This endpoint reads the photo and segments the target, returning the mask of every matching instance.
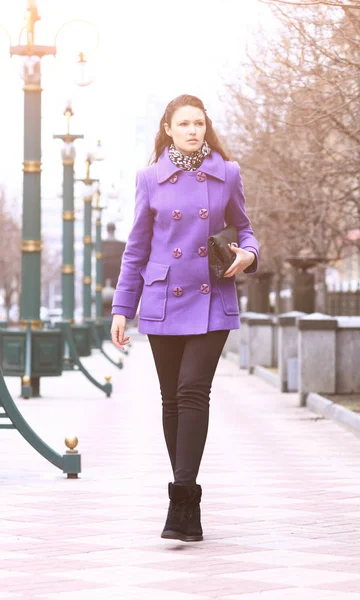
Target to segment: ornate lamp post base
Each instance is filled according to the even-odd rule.
[[[74,341],[79,357],[86,357],[91,355],[92,343],[92,323],[86,323],[71,325],[71,330]]]
[[[77,478],[79,473],[81,473],[81,456],[75,449],[78,442],[77,438],[66,438],[65,442],[69,450],[63,455],[58,454],[41,439],[29,425],[18,409],[11,396],[6,385],[3,375],[0,370],[0,429],[17,429],[19,432],[32,447],[47,460],[59,468],[66,474],[68,478]]]
[[[19,376],[21,379],[21,396],[26,399],[40,396],[40,376],[59,376],[62,374],[61,353],[62,348],[61,337],[61,333],[60,329],[44,330],[32,329],[29,322],[25,330],[14,329],[10,328],[4,329],[0,329],[0,364],[4,376]]]
[[[102,384],[95,379],[84,366],[81,361],[78,353],[73,334],[72,329],[69,323],[63,322],[58,324],[61,327],[66,344],[68,345],[70,357],[78,368],[87,378],[91,383],[100,389],[105,393],[107,397],[110,397],[112,392],[112,384],[110,383],[111,377],[105,377],[106,383]],[[91,328],[90,333],[91,335]]]
[[[104,323],[100,321],[93,322],[93,347],[99,350],[104,357],[115,366],[121,369],[124,367],[123,360],[120,355],[117,362],[110,357],[105,351],[103,347],[103,342],[105,338],[105,332]],[[122,352],[127,355],[128,351],[126,350]]]

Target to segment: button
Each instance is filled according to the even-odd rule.
[[[178,220],[180,220],[182,216],[182,214],[180,210],[174,210],[172,213],[172,215],[173,219]]]
[[[205,246],[201,246],[200,248],[199,246],[198,253],[200,257],[206,257],[208,253],[208,251],[206,247]]]
[[[182,256],[182,252],[180,248],[175,248],[173,251],[173,256],[176,258],[180,258]]]
[[[200,171],[199,171],[196,176],[196,179],[200,182],[204,182],[206,179],[206,174]]]
[[[178,175],[176,174],[175,174],[168,180],[173,184],[175,184],[176,183],[178,179]]]
[[[183,295],[183,289],[181,287],[177,286],[178,287],[173,288],[173,294],[177,297],[179,297]]]
[[[201,293],[206,294],[208,294],[210,291],[210,286],[207,284],[202,284],[200,288]]]
[[[208,210],[203,208],[204,209],[200,209],[199,214],[200,218],[205,219],[207,219],[209,215],[209,214]]]

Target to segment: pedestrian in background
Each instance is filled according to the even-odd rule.
[[[201,487],[196,481],[207,436],[211,385],[219,359],[230,330],[240,328],[239,309],[234,276],[242,272],[255,273],[258,263],[258,244],[245,211],[245,198],[238,164],[229,160],[218,139],[201,100],[191,95],[181,95],[169,103],[160,122],[152,164],[137,172],[135,218],[123,256],[121,270],[113,300],[112,341],[122,350],[130,339],[125,336],[126,318],[133,319],[142,295],[139,316],[139,332],[148,335],[161,389],[164,433],[174,478],[168,485],[170,503],[162,538],[199,541],[203,538],[200,516]],[[237,258],[219,281],[208,267],[207,238],[223,229],[225,224],[235,225],[238,235],[238,247],[231,247]]]

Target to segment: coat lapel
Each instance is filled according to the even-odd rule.
[[[166,147],[160,156],[156,164],[157,172],[157,180],[159,184],[160,184],[168,180],[172,175],[181,171],[182,169],[178,167],[173,163],[169,157],[168,152],[168,147]]]
[[[212,151],[211,155],[206,157],[203,162],[199,170],[223,182],[225,181],[225,163],[223,159],[219,153],[215,151]]]

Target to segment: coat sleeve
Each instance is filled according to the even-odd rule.
[[[226,223],[235,226],[238,232],[238,239],[239,247],[252,252],[255,254],[255,260],[248,268],[244,270],[244,273],[254,273],[258,270],[259,254],[259,243],[255,237],[248,217],[245,210],[245,197],[241,174],[238,163],[231,163],[231,174],[233,178],[231,194],[225,210],[225,219]]]
[[[140,268],[147,264],[150,253],[153,230],[153,214],[149,205],[149,198],[145,176],[140,170],[136,177],[136,190],[134,222],[128,238],[122,260],[120,272],[112,303],[112,314],[120,314],[130,319],[135,317],[136,312],[142,292],[143,286],[143,280],[140,273]]]

